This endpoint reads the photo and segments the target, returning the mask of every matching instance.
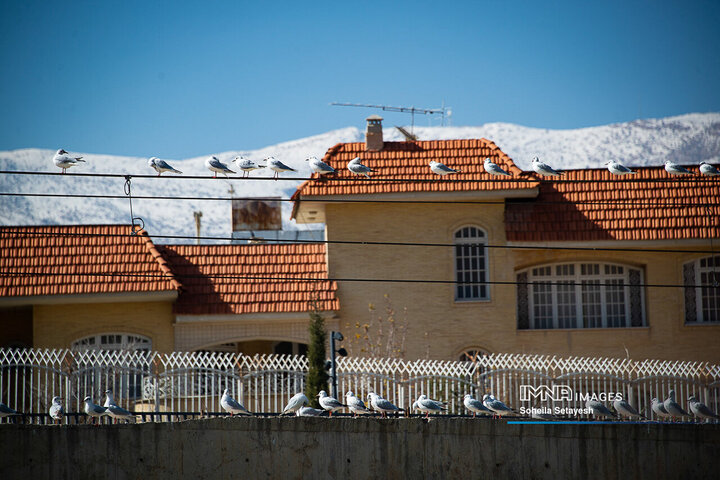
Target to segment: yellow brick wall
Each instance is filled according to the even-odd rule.
[[[174,347],[172,302],[145,302],[143,303],[109,303],[87,304],[37,305],[33,306],[33,320],[34,348],[69,348],[73,341],[91,335],[114,332],[135,334],[147,336],[152,340],[152,349],[162,352],[172,352]]]
[[[684,324],[683,289],[645,288],[647,328],[575,330],[517,330],[516,325],[516,285],[490,285],[491,301],[463,303],[454,302],[453,285],[367,282],[340,282],[338,293],[341,305],[339,321],[347,338],[358,332],[354,325],[369,323],[368,303],[373,303],[378,309],[375,314],[382,314],[383,295],[388,293],[399,318],[403,308],[407,308],[408,328],[406,339],[406,358],[421,358],[454,359],[465,348],[478,347],[494,352],[518,352],[547,354],[625,357],[627,351],[632,358],[678,359],[720,362],[720,326],[688,326]],[[490,244],[506,245],[502,205],[416,205],[328,204],[326,208],[327,236],[328,240],[348,240],[452,243],[454,230],[463,225],[477,225],[485,230]],[[382,246],[328,244],[329,276],[336,278],[454,279],[453,249],[446,247]],[[704,255],[675,254],[545,251],[489,249],[489,273],[492,281],[515,281],[515,270],[537,264],[561,261],[615,262],[642,266],[645,272],[645,283],[666,284],[682,284],[682,262]],[[355,344],[352,354],[359,354],[359,344]],[[708,245],[697,248],[707,250]]]

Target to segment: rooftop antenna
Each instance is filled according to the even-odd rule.
[[[193,213],[195,221],[197,235],[197,239],[196,243],[199,245],[200,244],[201,226],[201,219],[202,215],[203,215],[201,211],[197,211]]]
[[[331,105],[336,106],[346,106],[370,108],[376,108],[386,111],[406,113],[411,113],[411,136],[414,132],[414,117],[416,113],[418,114],[433,115],[437,114],[441,115],[441,122],[442,126],[445,126],[445,118],[448,117],[448,122],[452,112],[450,108],[445,106],[444,100],[440,109],[433,109],[410,107],[400,107],[381,105],[332,102]]]

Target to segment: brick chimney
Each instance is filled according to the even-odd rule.
[[[383,118],[377,115],[372,115],[367,117],[366,144],[366,151],[381,151],[384,145],[382,123]]]

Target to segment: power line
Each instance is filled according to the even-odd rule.
[[[266,243],[311,244],[337,244],[344,245],[377,246],[455,247],[459,245],[464,246],[479,246],[494,249],[541,250],[583,251],[605,252],[658,253],[674,253],[715,254],[715,251],[699,250],[636,248],[602,247],[537,246],[531,245],[497,245],[478,243],[465,243],[461,244],[447,243],[402,242],[347,240],[311,240],[289,239],[269,239]],[[0,236],[22,235],[56,237],[90,237],[113,238],[134,238],[136,234],[88,233],[62,232],[44,232],[20,230],[5,230],[9,228],[15,229],[19,227],[0,227]],[[178,240],[245,241],[265,241],[258,237],[226,237],[166,235],[147,235],[151,238],[162,238]]]

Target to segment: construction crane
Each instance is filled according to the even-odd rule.
[[[450,108],[445,106],[443,101],[442,107],[438,109],[431,109],[411,107],[399,107],[382,105],[362,104],[348,103],[332,102],[331,105],[336,106],[348,106],[380,109],[386,111],[398,112],[411,114],[411,135],[414,130],[414,117],[416,113],[421,114],[430,115],[437,114],[441,115],[441,125],[445,127],[445,120],[446,116],[450,119],[452,112]]]

